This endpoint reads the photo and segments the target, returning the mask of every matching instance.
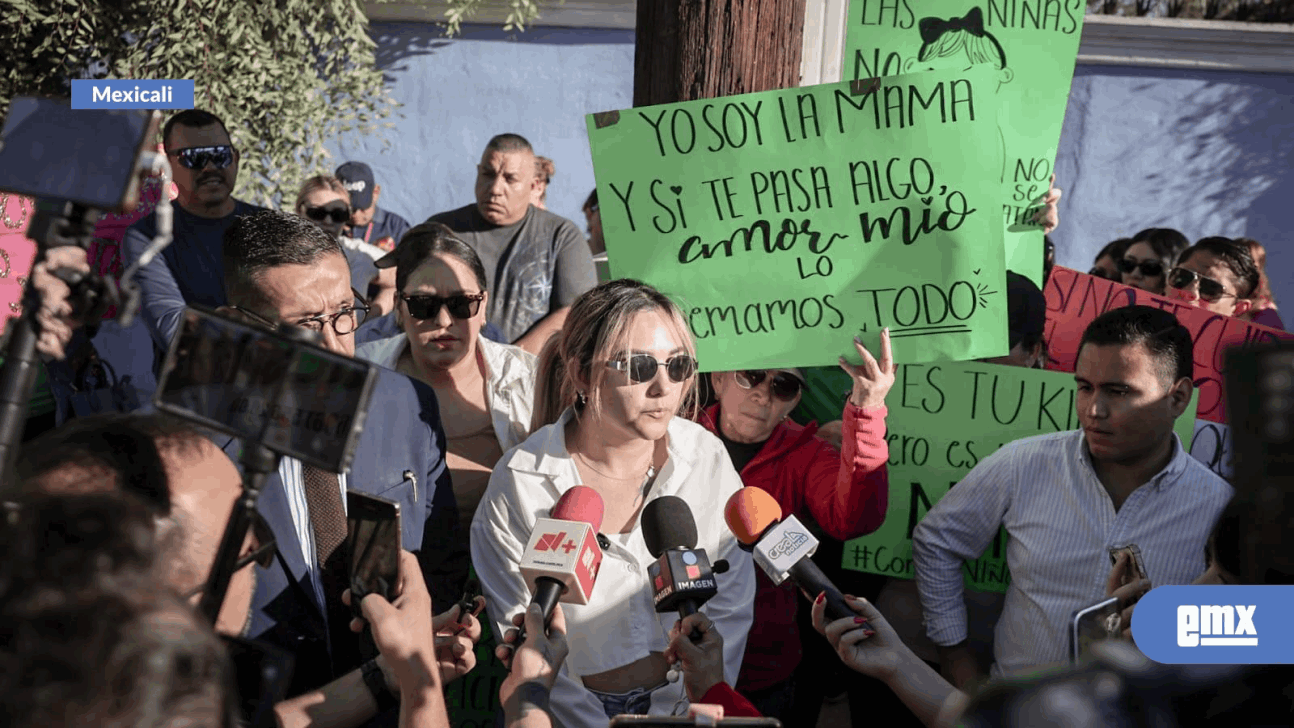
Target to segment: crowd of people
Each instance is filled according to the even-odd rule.
[[[605,255],[596,191],[584,205],[590,236],[543,205],[555,167],[517,134],[499,134],[484,145],[472,202],[414,225],[378,206],[381,191],[368,164],[353,161],[304,181],[290,211],[267,210],[235,199],[239,155],[222,120],[192,109],[170,117],[162,136],[178,190],[171,246],[140,270],[144,317],[160,362],[188,306],[203,306],[253,326],[308,328],[326,350],[378,366],[365,423],[347,472],[335,473],[284,455],[257,494],[256,513],[214,624],[197,616],[227,525],[243,502],[244,443],[154,411],[80,417],[25,442],[14,473],[4,473],[0,611],[10,626],[0,644],[0,705],[14,726],[111,725],[230,725],[259,708],[283,726],[451,725],[446,686],[461,680],[487,684],[499,725],[601,728],[617,715],[681,715],[717,703],[729,716],[774,717],[787,726],[815,726],[827,692],[822,649],[835,654],[834,666],[869,678],[849,693],[855,723],[1025,725],[1014,707],[1075,685],[1043,671],[1068,664],[1067,622],[1074,610],[1115,595],[1121,602],[1120,640],[1098,652],[1109,664],[1146,666],[1129,634],[1131,610],[1151,585],[1238,582],[1233,486],[1191,457],[1172,429],[1192,399],[1195,352],[1190,334],[1170,313],[1138,305],[1098,316],[1083,333],[1076,366],[1078,430],[1021,439],[982,459],[914,528],[915,581],[841,581],[854,616],[827,620],[823,593],[805,605],[791,582],[775,584],[725,523],[725,504],[743,488],[757,487],[832,544],[874,532],[885,522],[889,500],[887,406],[898,368],[887,331],[875,353],[857,339],[841,342],[840,366],[852,383],[836,420],[819,425],[791,419],[815,379],[812,370],[790,368],[700,373],[693,336],[676,303],[649,285],[628,279],[598,282],[594,256]],[[1208,236],[1193,245],[1174,230],[1151,229],[1105,246],[1090,272],[1222,313],[1279,325],[1257,242]],[[536,525],[576,485],[601,496],[601,565],[588,603],[557,605],[546,623],[519,565]],[[649,502],[681,497],[695,514],[695,544],[716,564],[717,594],[690,616],[656,611],[643,513]],[[402,548],[397,597],[368,594],[352,605],[345,495],[352,490],[398,502]],[[58,359],[80,324],[58,269],[89,270],[81,250],[62,247],[33,269],[42,356]],[[988,364],[1041,368],[1046,301],[1033,280],[1008,273],[1010,352]],[[1260,685],[1264,701],[1201,703],[1181,720],[1294,719],[1283,674]],[[1011,581],[1005,596],[984,599],[964,591],[961,563],[979,557],[1004,527]],[[277,689],[250,690],[237,645],[291,657],[291,673]],[[157,233],[155,214],[128,230],[123,249],[135,261]],[[1144,575],[1108,553],[1130,543],[1146,554]],[[1039,214],[1055,228],[1055,192]],[[987,630],[990,670],[976,651]],[[464,600],[474,581],[483,595]]]

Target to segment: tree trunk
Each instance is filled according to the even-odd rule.
[[[638,107],[794,87],[799,85],[806,0],[638,0],[637,9],[634,104]]]

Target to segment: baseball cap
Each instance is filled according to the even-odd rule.
[[[338,167],[335,174],[349,193],[352,210],[363,210],[371,206],[373,201],[373,192],[375,184],[373,173],[369,165],[362,162],[349,161]]]
[[[1009,342],[1012,349],[1028,335],[1041,336],[1044,330],[1046,311],[1046,301],[1042,292],[1033,281],[1012,271],[1006,271],[1007,283],[1009,318]]]

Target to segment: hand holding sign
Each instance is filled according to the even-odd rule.
[[[895,382],[897,367],[894,362],[891,341],[888,326],[881,331],[881,358],[879,362],[874,358],[858,338],[854,338],[854,344],[863,360],[862,364],[857,366],[849,364],[843,356],[839,360],[841,368],[850,375],[853,381],[850,403],[861,409],[874,408],[884,406],[886,397]]]
[[[1053,173],[1050,179],[1050,186],[1048,191],[1041,201],[1042,206],[1032,220],[1042,225],[1044,234],[1049,234],[1057,228],[1059,223],[1058,203],[1062,195],[1062,190],[1055,187],[1055,174]]]

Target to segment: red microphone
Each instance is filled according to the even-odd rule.
[[[565,492],[551,510],[550,517],[537,520],[520,562],[520,570],[532,593],[532,604],[540,604],[546,625],[557,603],[588,604],[603,556],[597,540],[604,512],[604,504],[599,494],[590,487],[577,485]],[[523,626],[514,645],[518,647],[525,641],[525,631]]]

